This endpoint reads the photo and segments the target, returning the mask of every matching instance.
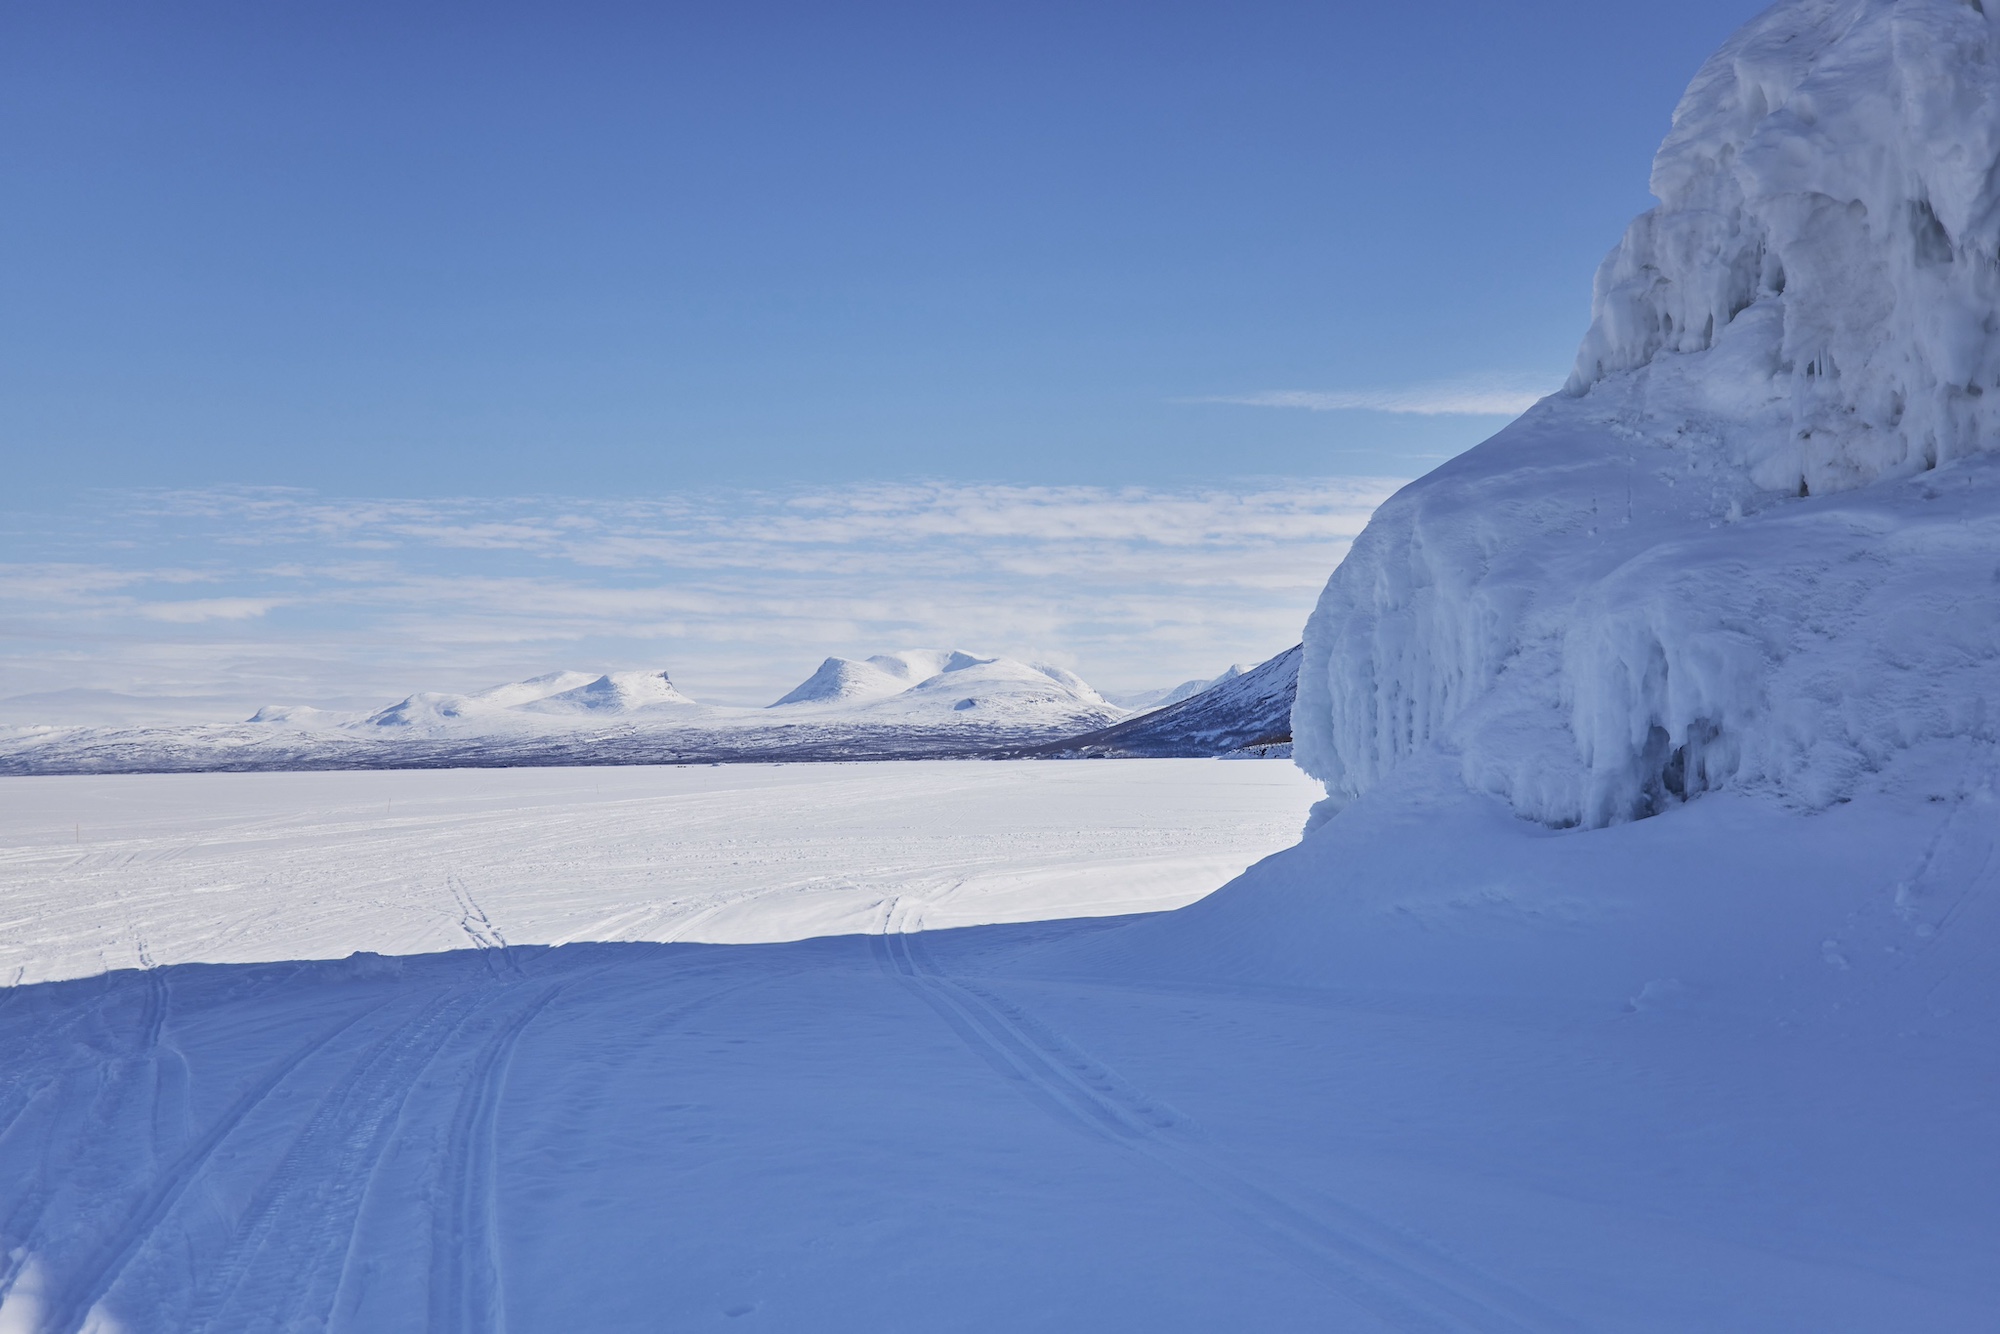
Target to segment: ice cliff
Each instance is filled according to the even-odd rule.
[[[1646,815],[1722,784],[1765,788],[1803,807],[1825,807],[1889,773],[1947,788],[1990,766],[2000,700],[2000,456],[2000,206],[2000,22],[1973,0],[1792,0],[1758,16],[1701,69],[1682,101],[1652,173],[1659,206],[1636,220],[1597,274],[1591,324],[1569,385],[1490,440],[1385,503],[1330,582],[1308,626],[1294,726],[1299,763],[1328,786],[1330,811],[1388,778],[1411,756],[1436,747],[1456,756],[1465,781],[1552,825],[1598,825]]]

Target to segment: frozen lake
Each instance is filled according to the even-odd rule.
[[[1175,909],[1215,889],[1260,858],[1296,842],[1317,785],[1281,761],[1136,760],[1109,762],[953,762],[0,778],[0,982],[16,984],[183,962],[253,962],[588,941],[747,943]]]

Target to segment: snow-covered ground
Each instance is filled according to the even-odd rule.
[[[2000,887],[1995,884],[2000,807],[1990,789],[1947,804],[1870,796],[1810,818],[1758,798],[1716,794],[1648,821],[1560,833],[1520,819],[1435,766],[1399,778],[1221,892],[1175,914],[832,937],[769,945],[582,943],[314,962],[167,966],[8,989],[0,1003],[0,1249],[11,1272],[0,1328],[11,1330],[978,1330],[1063,1329],[1427,1331],[1987,1331],[1999,1306]],[[1086,774],[1172,796],[1144,773],[1283,773],[1281,763],[1017,765],[1037,783]],[[261,905],[273,946],[295,910],[302,938],[333,939],[305,893],[259,894],[253,885],[213,897]],[[541,866],[553,895],[587,900],[595,861],[564,833]],[[498,941],[443,885],[421,895],[434,939]],[[102,897],[98,909],[188,921],[205,896]],[[534,838],[462,800],[448,818],[534,857]],[[355,811],[356,857],[381,871],[390,813]],[[415,870],[434,855],[442,808],[406,827]],[[900,856],[877,807],[855,864]],[[197,848],[158,826],[128,848]],[[275,848],[286,841],[282,803],[264,806]],[[490,922],[524,898],[481,899]],[[355,935],[375,910],[349,902]]]
[[[2000,1304],[2000,465],[1984,397],[2000,388],[1993,256],[2000,251],[2000,10],[1948,0],[1791,0],[1759,17],[1696,78],[1655,171],[1661,201],[1607,263],[1571,391],[1389,501],[1334,575],[1306,633],[1293,722],[1302,762],[1330,791],[1306,837],[1204,897],[1197,874],[1281,844],[1306,797],[1278,764],[1202,761],[491,774],[5,780],[20,878],[6,898],[24,980],[0,997],[0,1330],[1142,1329],[1146,1330],[1986,1332]],[[1000,919],[1170,903],[1182,910],[1127,918]],[[786,833],[730,843],[762,801]],[[405,954],[300,962],[378,937]],[[873,677],[835,665],[823,686],[868,694]]]
[[[1183,906],[1296,838],[1316,788],[1290,764],[1170,760],[1107,764],[950,761],[855,764],[42,777],[0,779],[0,894],[8,922],[0,937],[0,982],[30,982],[186,962],[232,963],[587,941],[779,941],[817,935],[1147,912]]]

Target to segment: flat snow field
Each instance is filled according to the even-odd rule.
[[[1318,787],[1287,762],[1134,759],[1114,762],[890,762],[842,764],[0,778],[0,983],[19,984],[185,962],[237,963],[588,941],[741,943],[1170,910],[1202,897],[1260,858],[1295,842]]]

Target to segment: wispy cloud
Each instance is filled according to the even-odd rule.
[[[1362,411],[1429,416],[1464,415],[1517,416],[1554,389],[1552,382],[1534,376],[1484,376],[1404,386],[1339,390],[1273,390],[1234,395],[1217,395],[1181,400],[1186,402],[1328,411]]]
[[[1292,643],[1325,577],[1397,479],[1276,480],[1180,490],[922,483],[785,491],[713,491],[636,499],[349,499],[259,488],[114,496],[88,520],[18,538],[39,560],[0,569],[0,697],[82,691],[216,698],[227,713],[266,703],[379,703],[416,689],[471,689],[556,668],[667,667],[697,698],[766,703],[809,673],[823,655],[951,645],[1062,662],[1110,690],[1172,683]],[[33,717],[0,706],[0,721],[62,721]]]
[[[140,603],[136,608],[142,616],[155,621],[183,624],[194,624],[206,621],[242,621],[262,616],[283,603],[279,600],[233,597],[207,599]]]

